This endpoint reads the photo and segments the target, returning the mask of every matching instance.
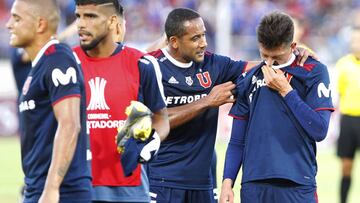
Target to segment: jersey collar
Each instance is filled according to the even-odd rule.
[[[194,61],[192,61],[188,63],[183,63],[178,61],[170,55],[166,49],[167,48],[163,48],[160,50],[164,53],[165,57],[169,59],[171,63],[172,62],[175,65],[181,68],[190,68],[192,66],[193,62]]]
[[[51,45],[57,44],[60,42],[56,39],[53,38],[45,44],[40,50],[37,54],[35,58],[32,62],[32,67],[35,67],[38,62],[42,56],[45,52]]]
[[[270,66],[274,69],[279,69],[289,66],[295,61],[296,57],[294,53],[292,53],[289,60],[285,63],[284,64],[276,65],[275,65]],[[267,65],[266,61],[265,62]]]

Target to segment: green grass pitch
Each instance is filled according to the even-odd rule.
[[[19,193],[23,180],[23,174],[21,168],[19,139],[15,137],[10,137],[6,138],[0,138],[0,203],[15,203],[19,201]],[[339,161],[335,155],[334,150],[320,150],[317,156],[319,169],[317,177],[319,202],[322,203],[338,203],[338,189],[340,173],[340,168]],[[354,177],[353,180],[348,203],[356,203],[360,202],[360,157],[358,152],[353,172]],[[222,174],[224,158],[226,149],[226,143],[218,142],[216,148],[218,155],[218,183],[221,183],[221,178]],[[239,202],[240,178],[240,174],[235,185],[234,191],[235,193],[235,202]],[[220,190],[221,184],[218,184],[218,190],[220,196]]]

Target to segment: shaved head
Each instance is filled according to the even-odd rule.
[[[15,1],[21,2],[25,2],[28,6],[28,10],[35,19],[38,18],[42,18],[46,20],[48,24],[48,28],[49,28],[51,32],[56,33],[57,29],[60,19],[60,14],[58,6],[55,0],[17,0]]]

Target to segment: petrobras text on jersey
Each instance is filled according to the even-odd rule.
[[[35,102],[34,100],[31,100],[27,101],[22,101],[19,105],[19,112],[28,111],[26,110],[31,110],[35,109],[36,105],[35,106]]]
[[[89,121],[88,119],[87,123],[87,127],[90,129],[102,128],[118,128],[119,126],[123,126],[125,122],[125,120],[93,120]]]
[[[197,95],[181,96],[170,96],[166,97],[166,101],[167,105],[174,104],[186,104],[191,103],[200,99],[208,95],[206,94],[199,94]]]

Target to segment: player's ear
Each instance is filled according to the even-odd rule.
[[[49,23],[46,19],[42,17],[38,17],[36,22],[37,22],[36,28],[37,32],[42,33],[46,32],[46,30],[47,30],[49,26],[48,23]]]
[[[110,29],[112,30],[116,30],[119,20],[116,15],[111,15],[108,20],[108,24]]]
[[[290,46],[293,51],[294,51],[297,45],[297,43],[296,42],[292,42]]]
[[[168,41],[168,42],[171,46],[172,47],[175,49],[177,49],[179,47],[178,44],[178,38],[175,36],[171,36]]]

